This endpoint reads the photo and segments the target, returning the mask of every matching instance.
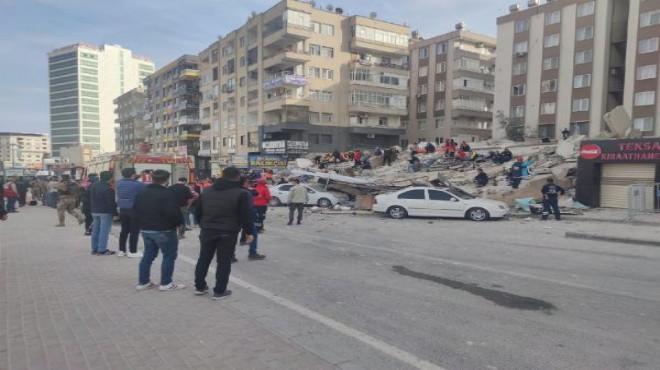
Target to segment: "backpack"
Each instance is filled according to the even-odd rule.
[[[61,195],[78,195],[79,193],[79,186],[76,182],[72,181],[67,181],[65,189],[67,190],[61,191]]]

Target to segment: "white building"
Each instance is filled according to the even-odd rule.
[[[113,100],[124,93],[137,87],[145,77],[153,73],[155,66],[151,60],[135,55],[129,50],[117,45],[105,45],[99,46],[83,44],[76,44],[52,50],[49,55],[50,115],[53,156],[59,156],[59,148],[83,145],[97,152],[111,152],[115,150],[115,121],[117,117]]]
[[[44,134],[15,133],[9,132],[0,132],[0,162],[4,163],[4,168],[14,168],[37,169],[41,169],[43,164],[43,158],[49,154],[50,150],[50,143],[49,136]]]

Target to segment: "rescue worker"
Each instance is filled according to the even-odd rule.
[[[78,220],[79,224],[84,224],[85,218],[77,208],[77,198],[79,191],[79,185],[71,179],[69,174],[62,175],[62,180],[55,185],[59,199],[57,205],[57,211],[59,223],[55,226],[60,227],[65,227],[65,211],[72,215]]]
[[[480,168],[479,167],[477,176],[474,179],[474,184],[478,187],[483,187],[487,185],[488,181],[488,175],[483,171],[484,170]]]
[[[521,160],[519,159],[512,165],[510,173],[511,181],[511,185],[513,189],[518,189],[519,186],[522,180],[522,176],[523,164]]]
[[[558,198],[559,194],[564,195],[566,191],[558,185],[554,184],[553,178],[547,178],[547,184],[543,186],[541,191],[543,196],[543,203],[542,220],[547,220],[551,210],[554,215],[556,220],[558,221],[561,219],[560,214],[558,203]]]
[[[264,223],[269,203],[272,198],[265,179],[261,178],[257,180],[254,190],[259,194],[253,198],[254,206],[256,210],[256,215],[255,224],[259,233],[262,233],[264,230]],[[255,239],[256,241],[256,234]]]

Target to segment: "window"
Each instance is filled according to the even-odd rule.
[[[310,99],[324,102],[328,102],[332,101],[332,92],[328,91],[312,90],[310,90]]]
[[[657,65],[647,65],[645,66],[641,66],[637,68],[636,75],[636,79],[639,80],[653,79],[657,77]]]
[[[324,123],[332,123],[333,119],[333,114],[331,113],[321,113],[321,122]]]
[[[425,82],[424,84],[420,84],[418,87],[418,95],[428,94],[428,86]]]
[[[334,35],[335,29],[333,25],[326,24],[322,24],[320,28],[320,32],[321,34],[330,36]]]
[[[521,84],[517,85],[514,85],[512,89],[512,95],[515,96],[521,96],[525,95],[525,84]]]
[[[398,77],[387,75],[383,72],[382,71],[379,77],[380,77],[380,83],[383,84],[389,85],[398,86],[400,85],[400,81],[399,77]]]
[[[427,76],[428,74],[428,66],[423,66],[425,67],[420,67],[418,71],[418,75],[421,77]]]
[[[378,125],[382,127],[387,127],[388,125],[388,121],[389,121],[388,117],[379,117],[378,121]]]
[[[321,78],[321,68],[315,67],[310,67],[308,70],[308,77],[313,78]]]
[[[541,124],[541,122],[538,126],[538,138],[545,138],[554,139],[555,135],[555,125],[553,124]]]
[[[519,75],[526,74],[527,72],[527,62],[521,62],[513,65],[513,75]]]
[[[441,73],[446,72],[446,62],[438,62],[440,63],[436,63],[436,73]]]
[[[444,126],[444,117],[439,117],[435,119],[435,128],[438,129]]]
[[[437,111],[440,110],[444,110],[445,108],[445,100],[443,99],[437,99],[435,103],[435,107],[433,108]]]
[[[653,117],[642,117],[640,118],[635,118],[633,121],[633,128],[640,131],[645,132],[653,131],[654,129],[653,125],[654,121]]]
[[[581,135],[585,135],[585,136],[589,134],[589,122],[587,121],[584,121],[580,122],[571,122],[570,125],[570,131],[572,135],[577,136]]]
[[[589,111],[589,98],[585,98],[581,99],[575,99],[573,100],[572,111],[575,112],[580,112]]]
[[[585,50],[577,53],[575,57],[575,64],[583,64],[592,62],[592,50]]]
[[[333,58],[334,56],[334,49],[330,47],[323,47],[325,46],[321,47],[321,56],[329,58]]]
[[[635,106],[641,106],[654,105],[655,101],[655,91],[646,91],[644,92],[639,92],[635,94],[634,103]]]
[[[653,10],[655,11],[648,12],[641,14],[640,19],[640,27],[645,27],[660,24],[660,10]]]
[[[239,45],[240,47],[244,47],[245,45],[245,37],[243,36],[239,38]]]
[[[593,34],[594,30],[593,26],[587,26],[579,28],[576,31],[576,41],[581,41],[591,39],[593,38]]]
[[[559,41],[560,39],[559,34],[553,34],[544,37],[544,46],[545,48],[554,47],[559,45]]]
[[[309,120],[311,124],[316,124],[320,122],[320,113],[318,112],[314,112],[310,111],[309,114]]]
[[[308,139],[310,143],[315,144],[319,144],[320,142],[319,138],[319,134],[308,134]]]
[[[446,54],[447,50],[447,44],[445,43],[441,43],[436,45],[436,51],[437,55]]]
[[[574,82],[573,87],[576,88],[580,88],[589,87],[591,84],[591,74],[586,74],[582,75],[578,75],[574,77]]]
[[[422,99],[418,100],[418,113],[423,113],[427,111],[427,106],[426,101],[425,99]]]
[[[521,41],[523,42],[519,42],[514,45],[514,54],[525,53],[528,51],[528,41]]]
[[[333,78],[334,74],[332,69],[322,69],[321,72],[321,78],[327,80],[333,80]]]
[[[427,120],[425,119],[419,119],[418,122],[418,130],[424,130],[428,129],[427,124]]]
[[[660,38],[656,37],[654,38],[644,39],[639,41],[638,46],[638,53],[641,54],[649,53],[654,52],[658,50],[659,39]]]
[[[577,17],[582,17],[594,14],[595,1],[589,1],[591,2],[584,3],[579,5],[577,9]]]
[[[525,107],[523,106],[516,106],[512,108],[511,116],[517,118],[524,117],[525,113]]]
[[[435,90],[436,92],[440,92],[445,91],[446,87],[446,82],[444,81],[436,81],[436,85]]]
[[[523,32],[528,31],[529,27],[529,20],[520,20],[515,23],[515,33],[519,33]]]
[[[557,91],[557,87],[558,81],[557,79],[554,79],[550,80],[542,81],[541,88],[542,93],[553,92]]]
[[[419,59],[427,59],[429,55],[429,51],[428,47],[424,48],[420,48],[419,51]]]
[[[425,190],[421,189],[416,189],[418,190],[412,190],[399,194],[397,198],[400,199],[426,200],[425,194]]]
[[[548,13],[545,14],[545,23],[546,25],[550,25],[558,23],[561,21],[561,12],[559,10]]]
[[[455,198],[451,195],[445,192],[436,190],[428,190],[429,194],[429,198],[430,200],[441,201],[450,201]]]
[[[320,56],[321,54],[321,47],[320,45],[310,44],[309,47],[309,53],[312,55]]]
[[[556,103],[552,102],[550,103],[543,103],[541,107],[541,114],[544,115],[548,115],[555,114],[556,108]]]
[[[333,136],[330,134],[322,134],[320,135],[321,143],[324,144],[332,144],[333,140]]]

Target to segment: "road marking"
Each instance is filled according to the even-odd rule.
[[[444,368],[422,359],[408,352],[346,325],[287,299],[281,297],[267,290],[258,287],[236,277],[231,276],[230,280],[232,283],[263,297],[295,312],[309,319],[324,325],[344,335],[357,340],[377,350],[402,362],[417,368],[427,370],[444,370]],[[197,261],[187,256],[179,254],[177,258],[194,266]],[[211,274],[215,274],[215,269],[211,267],[209,270]]]

